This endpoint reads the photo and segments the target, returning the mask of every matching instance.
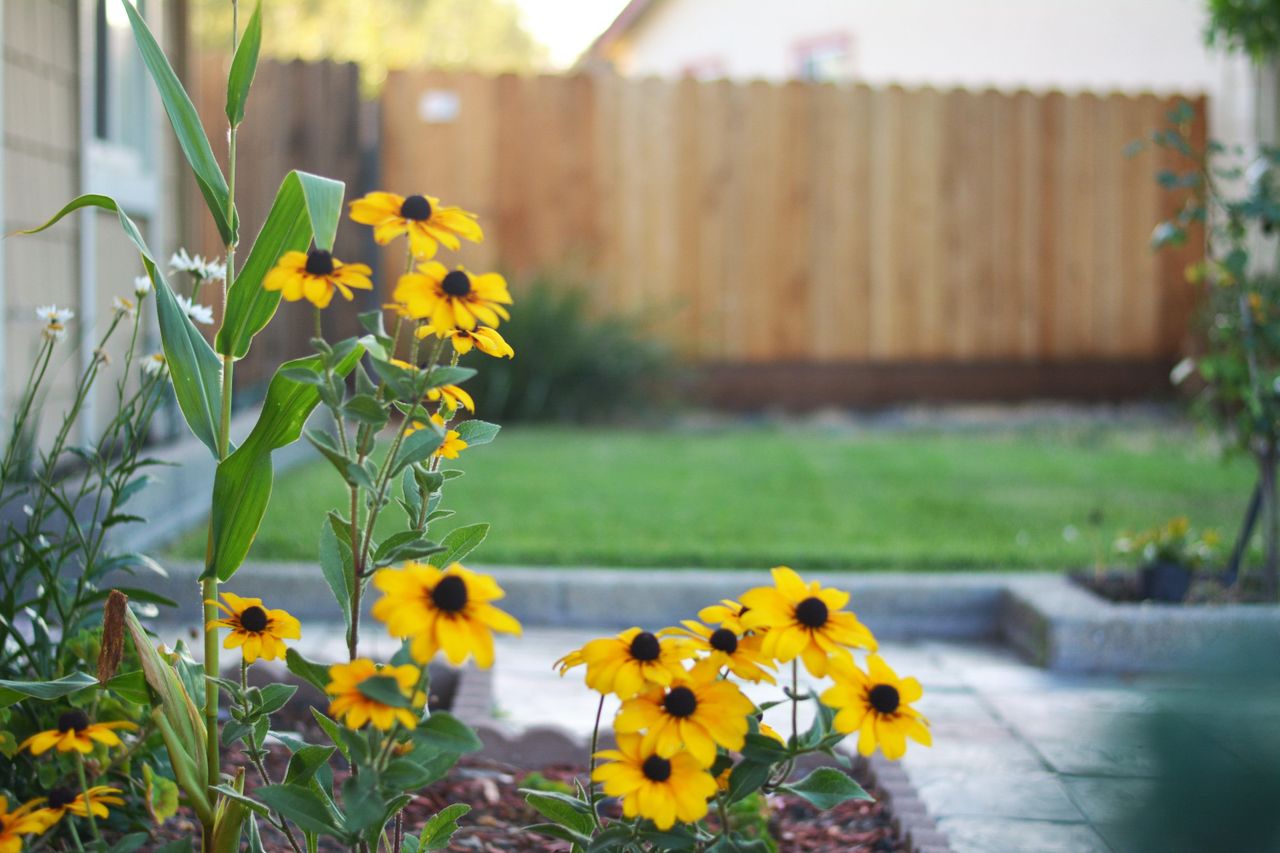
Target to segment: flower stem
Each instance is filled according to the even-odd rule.
[[[84,801],[85,811],[90,827],[93,838],[98,841],[101,838],[95,817],[92,811],[88,785],[84,767],[84,759],[81,755],[76,762],[77,777],[79,782]]]
[[[590,812],[597,827],[603,826],[595,805],[595,787],[594,772],[596,768],[596,754],[598,747],[599,734],[606,695],[602,693],[596,713],[591,741],[589,761],[588,794]]]

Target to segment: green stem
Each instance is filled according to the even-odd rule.
[[[596,768],[596,753],[598,749],[599,734],[602,718],[603,709],[606,697],[602,693],[598,706],[590,746],[588,785],[588,803],[593,820],[597,827],[601,827],[601,820],[595,806],[595,789],[594,772]]]
[[[84,757],[80,756],[76,762],[77,777],[79,782],[84,802],[85,809],[93,838],[97,841],[101,839],[95,816],[92,811],[87,780],[84,767]]]
[[[69,820],[67,821],[76,850],[84,853],[84,847],[74,820]]]

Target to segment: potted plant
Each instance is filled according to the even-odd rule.
[[[1115,541],[1115,550],[1121,554],[1130,555],[1137,562],[1139,590],[1144,599],[1168,602],[1181,602],[1185,600],[1195,572],[1211,559],[1220,540],[1216,531],[1208,529],[1199,534],[1191,526],[1188,517],[1178,515],[1164,524],[1136,534],[1126,534]]]

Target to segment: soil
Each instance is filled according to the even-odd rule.
[[[1202,575],[1194,577],[1187,599],[1181,605],[1214,605],[1248,603],[1269,603],[1256,578],[1246,575],[1239,578],[1235,585],[1226,586],[1219,577],[1212,575]],[[1099,596],[1118,603],[1132,603],[1145,601],[1140,588],[1138,572],[1130,570],[1108,570],[1103,572],[1076,572],[1069,575],[1072,581]],[[1179,604],[1174,602],[1162,602],[1162,604]]]

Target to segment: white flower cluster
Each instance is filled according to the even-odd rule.
[[[189,273],[202,283],[220,280],[224,280],[226,276],[226,268],[225,263],[212,259],[207,260],[197,254],[193,256],[188,254],[185,248],[181,248],[170,257],[170,267],[173,271]]]
[[[48,340],[59,341],[66,335],[66,323],[75,317],[73,310],[58,308],[55,304],[40,306],[35,310],[36,316],[46,324],[42,332],[43,336]]]
[[[213,316],[212,307],[194,302],[190,299],[181,295],[175,295],[176,300],[186,315],[195,323],[208,324],[213,324]]]

